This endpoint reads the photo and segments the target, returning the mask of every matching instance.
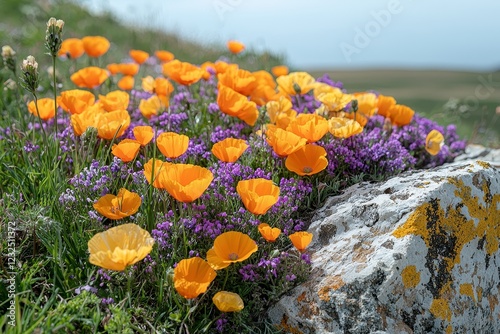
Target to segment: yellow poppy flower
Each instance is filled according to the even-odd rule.
[[[236,189],[246,209],[256,215],[263,215],[279,200],[280,188],[273,183],[273,181],[260,178],[255,178],[257,179],[243,180],[238,182]]]
[[[305,94],[309,92],[313,87],[315,80],[311,75],[306,72],[293,72],[289,74],[281,76],[276,79],[278,85],[278,89],[290,95]]]
[[[341,117],[333,117],[329,119],[329,130],[331,134],[335,137],[340,138],[348,138],[352,136],[360,133],[363,131],[363,127],[356,121]]]
[[[213,302],[219,311],[224,312],[237,312],[241,311],[244,307],[244,302],[238,294],[230,292],[224,291],[218,291],[212,299]]]
[[[151,251],[154,244],[154,239],[150,236],[149,232],[141,228],[135,224],[124,224],[109,229],[93,236],[88,242],[88,248],[90,253],[89,262],[105,269],[119,271],[125,270],[127,266],[132,265],[145,258]]]
[[[141,204],[141,198],[137,193],[131,192],[124,188],[121,188],[116,196],[111,194],[108,194],[101,197],[97,202],[93,204],[94,209],[102,215],[110,219],[115,220],[121,219],[129,216],[135,214],[138,210]]]
[[[426,138],[425,148],[428,153],[432,155],[437,155],[440,151],[443,145],[444,140],[444,136],[438,131],[437,130],[433,130],[428,133],[428,134]]]
[[[254,240],[252,239],[246,234],[236,231],[228,231],[230,232],[225,232],[216,237],[213,247],[207,253],[207,261],[213,268],[217,270],[225,268],[233,263],[242,262],[249,258],[252,254],[258,250],[258,247]]]
[[[142,99],[139,104],[139,109],[144,117],[149,118],[154,115],[157,115],[163,110],[169,106],[169,100],[163,97],[161,97],[157,95],[154,95],[149,98],[145,100],[146,99]]]
[[[198,297],[200,294],[205,293],[208,288],[217,275],[216,273],[208,263],[199,257],[192,257],[194,258],[180,260],[174,270],[174,287],[180,295],[187,299],[192,299]]]

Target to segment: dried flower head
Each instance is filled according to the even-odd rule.
[[[4,66],[14,73],[16,72],[15,59],[14,57],[16,53],[9,45],[4,45],[6,46],[2,46],[2,59],[3,57]]]
[[[35,94],[38,86],[39,80],[38,68],[38,64],[33,56],[29,55],[26,59],[24,59],[21,67],[22,71],[21,82],[23,87],[30,93]]]
[[[53,57],[57,57],[58,53],[61,48],[62,40],[62,35],[64,24],[64,20],[57,20],[53,17],[48,20],[46,33],[45,40],[45,45],[49,53]]]

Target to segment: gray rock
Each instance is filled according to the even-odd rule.
[[[269,317],[275,325],[291,333],[499,333],[500,327],[500,171],[485,161],[461,161],[429,170],[408,172],[384,182],[375,184],[363,183],[347,189],[342,195],[330,198],[317,213],[308,231],[314,234],[313,242],[308,249],[312,260],[312,275],[308,281],[294,289],[269,310]]]

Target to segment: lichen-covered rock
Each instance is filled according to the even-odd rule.
[[[376,184],[362,184],[349,188],[340,196],[332,197],[316,215],[315,220],[308,230],[315,235],[309,250],[312,260],[312,275],[310,280],[295,289],[269,310],[270,319],[279,327],[291,333],[499,333],[500,326],[500,171],[483,161],[463,161],[458,163],[429,170],[409,172],[385,182]]]

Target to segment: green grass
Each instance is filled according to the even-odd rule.
[[[394,96],[400,104],[404,104],[411,107],[418,113],[442,125],[455,124],[460,135],[471,143],[477,143],[494,147],[500,147],[500,114],[496,113],[496,107],[500,105],[499,84],[500,72],[489,73],[449,71],[411,70],[386,70],[316,71],[310,73],[314,76],[320,76],[327,72],[333,80],[342,81],[348,92],[374,90],[382,94]],[[459,100],[459,105],[463,105],[462,109],[444,107],[451,100]]]

